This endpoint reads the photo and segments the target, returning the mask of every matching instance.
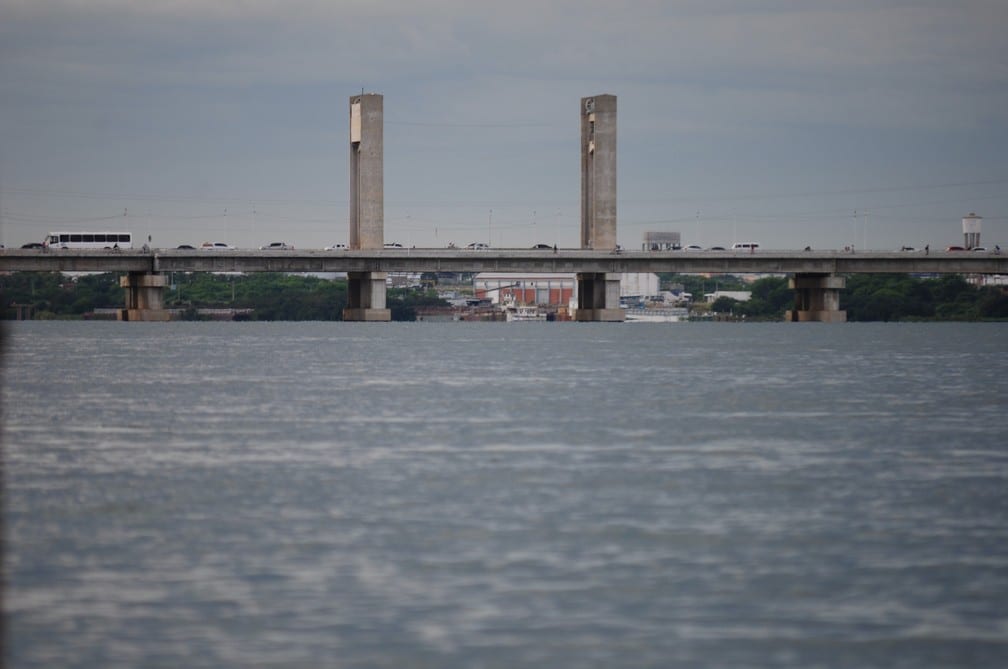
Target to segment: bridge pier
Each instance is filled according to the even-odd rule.
[[[118,320],[125,321],[170,321],[170,313],[164,307],[164,295],[165,279],[164,275],[144,272],[130,272],[120,278],[120,286],[125,289],[125,296],[126,308],[119,310],[118,315]]]
[[[785,312],[785,320],[793,322],[827,322],[831,323],[846,322],[846,312],[839,309],[839,293],[845,286],[845,278],[830,274],[808,273],[799,273],[789,279],[789,287],[795,291],[795,309]]]
[[[386,282],[387,272],[348,272],[348,302],[343,314],[343,321],[359,321],[382,322],[391,320],[391,312],[386,306]]]
[[[575,311],[574,320],[580,322],[621,322],[625,320],[624,310],[619,307],[620,289],[620,275],[604,273],[577,273],[577,285],[578,305]]]
[[[581,249],[617,250],[617,100],[615,95],[603,94],[581,99]],[[612,273],[577,273],[578,305],[573,318],[577,321],[586,322],[596,321],[619,322],[625,321],[624,312],[619,306],[620,290],[620,275]]]
[[[383,96],[378,94],[362,94],[350,97],[350,183],[349,248],[357,250],[382,250],[384,245],[383,192]],[[391,321],[390,310],[386,308],[386,272],[350,272],[348,276],[348,304],[343,313],[344,321]]]

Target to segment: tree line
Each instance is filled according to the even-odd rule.
[[[849,321],[967,321],[1008,319],[1008,293],[998,286],[976,286],[959,275],[944,275],[937,278],[916,277],[904,274],[856,274],[846,277],[846,288],[840,291],[840,309],[845,310]],[[663,285],[679,284],[696,299],[716,290],[737,291],[752,291],[751,299],[745,303],[722,295],[711,306],[712,311],[750,320],[782,320],[786,310],[794,308],[794,295],[785,277],[765,277],[748,285],[737,277],[726,276],[715,279],[685,275],[663,275]]]
[[[170,286],[165,291],[166,307],[182,310],[182,317],[196,319],[200,308],[229,308],[250,310],[252,320],[340,320],[347,301],[347,280],[275,273],[257,273],[238,275],[203,273],[176,273],[168,275]],[[847,277],[846,288],[841,291],[840,308],[847,311],[848,321],[958,320],[963,321],[1008,319],[1008,294],[999,287],[974,285],[959,275],[926,278],[894,274],[858,274]],[[80,318],[98,309],[121,308],[126,304],[118,273],[88,274],[71,277],[57,273],[17,272],[0,276],[0,303],[3,319],[15,318],[15,304],[32,306],[36,318]],[[675,283],[697,299],[714,290],[751,290],[751,299],[743,303],[724,296],[713,303],[711,310],[750,320],[781,320],[786,309],[793,308],[794,296],[784,277],[769,277],[747,284],[737,277],[724,276],[713,279],[695,275],[663,274],[663,287]],[[387,301],[393,320],[415,320],[418,307],[448,305],[431,289],[388,289]]]
[[[166,308],[181,310],[181,319],[200,319],[198,310],[206,308],[228,308],[251,311],[248,319],[268,321],[299,320],[342,321],[342,313],[347,304],[347,280],[333,280],[312,276],[271,273],[238,274],[186,273],[169,273],[164,296]],[[13,304],[32,305],[36,318],[81,318],[97,310],[125,307],[125,294],[119,283],[120,273],[89,274],[71,277],[56,273],[19,272],[0,277],[0,302],[5,320],[15,318],[16,310]],[[388,289],[387,301],[393,320],[415,320],[417,307],[448,305],[433,292],[428,290]]]

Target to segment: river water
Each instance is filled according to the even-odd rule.
[[[29,322],[10,325],[3,378],[5,487],[7,659],[9,667],[1008,667],[1008,324],[593,324],[107,323]]]

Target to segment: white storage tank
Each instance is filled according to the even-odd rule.
[[[966,249],[971,249],[980,246],[981,224],[983,218],[972,212],[967,216],[963,217],[962,221],[962,225],[964,236],[964,245]]]

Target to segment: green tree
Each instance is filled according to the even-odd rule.
[[[448,306],[448,302],[438,297],[434,290],[390,289],[387,294],[387,303],[390,310],[392,321],[416,321],[416,309],[422,307],[429,307]]]
[[[750,300],[739,304],[734,312],[752,320],[781,320],[785,310],[794,303],[794,293],[788,286],[788,279],[781,277],[764,277],[752,283],[750,288],[751,294]]]
[[[711,311],[718,313],[733,313],[737,308],[739,301],[733,298],[726,296],[719,296],[711,305]]]
[[[987,319],[1008,319],[1008,293],[1006,293],[994,288],[985,288],[977,301],[977,308],[979,317]]]

